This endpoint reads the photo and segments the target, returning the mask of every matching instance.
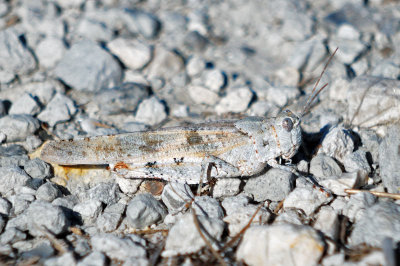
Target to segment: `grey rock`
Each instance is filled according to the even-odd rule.
[[[64,43],[60,38],[54,37],[48,37],[44,39],[36,46],[35,53],[39,61],[40,65],[46,68],[53,68],[62,58],[66,50],[65,44]]]
[[[1,234],[0,238],[0,242],[2,245],[11,244],[15,243],[19,241],[24,240],[27,238],[27,234],[15,228],[8,228]]]
[[[28,93],[24,93],[19,99],[14,102],[13,103],[9,111],[9,114],[26,114],[34,116],[35,115],[40,112],[40,106],[39,104],[32,95]]]
[[[1,69],[9,73],[14,73],[20,75],[28,74],[33,71],[36,67],[36,63],[33,56],[29,50],[21,41],[18,34],[14,29],[10,27],[8,29],[0,31],[0,49],[1,53],[0,58],[0,69]]]
[[[202,73],[206,66],[206,62],[205,61],[202,57],[198,56],[193,56],[189,58],[187,63],[186,64],[186,72],[190,77],[194,77],[197,76],[201,73]]]
[[[149,265],[150,261],[145,258],[136,258],[130,257],[128,258],[127,259],[122,266],[128,266],[132,265],[139,266],[145,266]]]
[[[90,239],[87,239],[81,236],[80,237],[76,237],[76,235],[72,235],[77,238],[73,240],[74,244],[74,251],[80,256],[84,256],[88,254],[92,251],[92,248],[89,243]],[[87,232],[90,234],[90,233],[88,230]],[[69,240],[70,240],[68,237],[66,238]]]
[[[382,60],[380,63],[375,66],[374,67],[371,72],[371,75],[378,77],[390,78],[391,79],[396,79],[399,77],[400,73],[400,69],[399,65],[395,64],[393,61],[389,60]]]
[[[216,104],[219,98],[218,94],[202,86],[194,85],[192,85],[187,88],[190,97],[195,103],[200,104],[204,104],[212,106]]]
[[[358,40],[349,39],[341,38],[334,37],[329,40],[329,48],[332,53],[337,47],[340,47],[340,53],[337,53],[337,57],[341,62],[345,64],[349,64],[353,63],[357,56],[358,56],[367,48],[365,44]]]
[[[0,175],[1,179],[0,186],[0,192],[4,195],[12,194],[15,190],[22,186],[28,185],[30,183],[31,179],[23,170],[18,167],[14,166],[10,167],[0,167]]]
[[[323,254],[325,247],[324,241],[315,229],[310,227],[301,225],[279,224],[280,225],[262,226],[254,226],[250,228],[245,232],[236,254],[237,260],[243,260],[246,264],[255,266],[268,265],[317,265]],[[305,246],[314,248],[300,248]],[[293,248],[293,243],[297,244]]]
[[[330,129],[328,133],[324,137],[321,144],[322,148],[317,152],[321,153],[325,153],[326,155],[334,158],[340,162],[343,162],[345,156],[353,152],[354,148],[354,142],[351,135],[349,131],[342,127],[338,126]]]
[[[289,65],[297,69],[300,69],[304,67],[304,71],[308,72],[314,70],[326,56],[326,46],[324,43],[324,39],[318,36],[316,38],[312,37],[308,40],[296,44],[293,54],[288,58],[288,65]]]
[[[400,226],[399,222],[400,216],[400,207],[396,204],[389,202],[380,202],[367,209],[364,214],[355,224],[349,241],[351,245],[358,245],[362,243],[367,243],[372,246],[381,247],[383,241],[385,237],[390,237],[396,242],[400,240]]]
[[[139,179],[128,179],[121,177],[117,176],[115,180],[119,187],[121,191],[125,194],[132,194],[136,193],[139,187],[143,180]]]
[[[363,192],[352,195],[351,196],[346,205],[343,209],[342,214],[348,217],[351,222],[358,222],[364,216],[368,209],[369,209],[374,205],[376,201],[376,197],[371,194],[367,192]]]
[[[50,203],[41,201],[36,201],[31,203],[25,213],[28,221],[28,226],[30,234],[35,236],[42,235],[42,232],[36,228],[44,228],[57,235],[60,234],[65,233],[67,229],[70,224],[70,222],[60,207],[54,206]]]
[[[272,83],[276,86],[282,86],[282,91],[285,92],[287,91],[287,95],[286,100],[289,99],[293,99],[293,94],[298,94],[298,90],[296,88],[299,82],[300,78],[300,74],[297,68],[292,67],[290,66],[286,66],[275,71],[272,77]],[[274,101],[277,105],[281,106],[282,101],[278,100],[277,102]],[[285,97],[278,97],[284,100],[285,100]],[[272,96],[268,94],[269,98]],[[279,95],[283,94],[281,92]]]
[[[139,104],[138,109],[135,116],[135,120],[138,122],[144,123],[150,125],[155,125],[163,121],[167,116],[167,115],[164,104],[154,96],[144,100]]]
[[[299,90],[295,87],[281,86],[272,86],[268,88],[266,96],[266,100],[276,105],[281,108],[288,104],[290,100],[296,99],[300,94]]]
[[[239,178],[225,178],[221,179],[218,179],[214,187],[213,186],[212,194],[214,198],[229,197],[237,195],[240,191],[240,186],[242,182]]]
[[[149,63],[152,57],[152,49],[150,46],[143,42],[133,39],[130,40],[121,38],[117,38],[107,44],[107,46],[113,54],[117,56],[122,63],[127,67],[134,70],[142,69],[144,67]]]
[[[24,165],[24,170],[27,174],[33,178],[41,179],[45,179],[49,177],[50,177],[50,165],[38,158],[34,158],[36,159],[30,160]]]
[[[301,211],[294,209],[286,209],[281,213],[279,213],[279,216],[274,220],[274,224],[285,223],[301,225],[305,223],[303,222],[306,221],[305,216]]]
[[[113,204],[117,202],[119,199],[118,191],[119,193],[118,185],[112,182],[108,182],[106,183],[102,182],[87,191],[88,195],[90,199],[99,201],[107,205]]]
[[[319,179],[326,177],[335,176],[339,176],[343,173],[340,167],[336,162],[335,160],[328,156],[326,156],[322,154],[316,156],[311,160],[310,165],[310,173],[314,175],[314,177],[318,178]]]
[[[36,198],[39,200],[48,201],[46,202],[51,202],[55,199],[62,196],[62,193],[60,189],[54,184],[50,182],[48,182],[40,186],[36,192]]]
[[[125,25],[130,32],[134,34],[139,34],[146,38],[152,38],[156,37],[161,27],[161,24],[155,15],[142,10],[136,9],[125,9],[121,14],[122,18],[125,23]]]
[[[283,204],[283,208],[295,208],[303,210],[307,215],[311,215],[313,213],[322,205],[329,202],[332,198],[331,194],[329,197],[324,193],[316,189],[310,188],[305,188],[297,187],[287,196]]]
[[[64,56],[55,68],[55,74],[64,82],[75,89],[87,91],[95,91],[119,85],[121,81],[121,69],[120,67],[113,57],[94,43],[90,41],[82,41],[75,44],[66,52]]]
[[[76,33],[77,35],[86,39],[99,42],[106,42],[110,41],[113,37],[113,33],[112,29],[108,28],[106,24],[91,18],[84,17],[84,18],[80,20],[78,26],[77,24]]]
[[[13,115],[10,115],[0,118],[0,131],[6,135],[6,142],[25,141],[26,137],[32,134],[38,130],[40,126],[38,120],[29,115],[21,114],[17,114]]]
[[[223,86],[225,86],[226,81],[226,77],[225,75],[222,71],[217,69],[207,71],[203,72],[201,77],[203,80],[203,84],[209,89],[214,92],[218,93]]]
[[[98,251],[94,251],[91,253],[82,260],[76,264],[78,265],[76,266],[105,266],[106,264],[106,256],[102,253]]]
[[[363,171],[368,174],[371,170],[370,166],[366,157],[366,151],[362,149],[358,149],[358,150],[352,153],[345,156],[343,162],[343,164],[347,172]]]
[[[45,261],[44,262],[44,266],[57,266],[72,265],[76,265],[76,261],[73,252],[67,252],[57,257],[54,257],[50,258]]]
[[[194,197],[194,196],[189,186],[189,185],[181,183],[175,182],[169,182],[164,188],[162,193],[161,198],[163,202],[167,207],[170,212],[175,212],[179,211],[183,208],[185,204],[191,201]]]
[[[367,128],[371,128],[378,125],[385,125],[393,123],[400,120],[400,110],[398,107],[398,103],[400,99],[400,80],[388,79],[379,77],[365,76],[361,76],[352,80],[350,87],[347,91],[346,100],[348,103],[348,110],[347,119],[355,125]],[[385,110],[382,110],[381,106],[385,106]]]
[[[8,216],[10,213],[11,207],[12,207],[10,202],[7,199],[0,197],[0,214],[3,215]]]
[[[33,246],[28,249],[28,250],[21,253],[20,252],[20,257],[25,260],[28,259],[35,257],[39,257],[42,259],[48,258],[54,255],[55,251],[55,250],[52,246],[51,242],[48,240],[42,240],[36,241],[34,240]]]
[[[73,195],[70,195],[66,196],[57,198],[54,200],[52,202],[53,205],[58,206],[64,207],[72,210],[74,206],[78,203],[78,199],[74,196]]]
[[[195,197],[195,199],[192,205],[192,207],[195,211],[197,215],[203,215],[210,218],[221,219],[224,217],[224,213],[222,208],[217,200],[208,196],[197,196],[199,197]]]
[[[75,106],[73,101],[68,97],[58,92],[51,100],[47,105],[45,109],[38,115],[38,119],[42,121],[47,122],[50,126],[54,126],[56,123],[68,121],[76,112],[77,110]]]
[[[165,245],[164,251],[162,253],[162,257],[168,257],[175,256],[179,254],[189,254],[197,252],[207,245],[206,244],[200,235],[195,225],[194,217],[191,213],[187,213],[170,229]],[[220,240],[224,229],[224,222],[218,219],[208,218],[204,216],[199,215],[197,218],[200,225],[209,233],[205,236],[210,240],[210,236],[215,239]],[[211,241],[212,244],[215,241]]]
[[[215,108],[216,112],[220,114],[230,112],[244,112],[248,107],[253,96],[253,92],[247,87],[239,87],[228,91],[227,95],[221,99],[221,100]]]
[[[153,55],[153,59],[145,70],[144,72],[148,75],[149,80],[156,77],[162,77],[166,79],[169,79],[175,76],[179,73],[184,69],[184,61],[182,57],[176,53],[161,46],[156,46]]]
[[[245,192],[253,196],[254,200],[258,202],[265,201],[265,200],[280,201],[286,198],[286,197],[294,187],[294,178],[293,174],[283,170],[272,168],[264,174],[256,177],[250,178],[247,182],[244,188]]]
[[[190,32],[186,34],[183,40],[184,47],[190,51],[195,52],[199,52],[204,51],[207,46],[207,45],[209,42],[207,38],[199,33],[198,31],[190,31]]]
[[[33,195],[21,194],[16,194],[18,195],[13,195],[7,198],[10,200],[10,201],[12,205],[12,209],[11,210],[13,215],[18,215],[22,213],[27,209],[31,202],[35,200],[35,198]]]
[[[368,179],[368,175],[363,171],[359,171],[355,172],[349,173],[344,173],[340,176],[336,177],[337,176],[327,178],[323,180],[319,180],[319,184],[333,192],[334,194],[342,196],[346,196],[348,194],[343,190],[347,189],[358,188],[367,184]]]
[[[313,226],[315,229],[319,230],[332,239],[337,239],[339,231],[339,218],[337,214],[333,208],[329,206],[323,206],[319,211],[316,217],[316,220]]]
[[[381,140],[379,136],[377,135],[375,131],[368,129],[363,129],[363,128],[357,133],[360,135],[362,143],[363,148],[370,153],[372,161],[372,163],[377,163],[379,158],[379,147]]]
[[[222,201],[222,205],[226,213],[226,216],[223,220],[228,223],[229,235],[234,236],[242,230],[246,226],[257,210],[258,206],[253,204],[249,204],[250,199],[243,195],[238,195],[238,196],[226,198]],[[261,208],[256,215],[253,220],[253,224],[266,224],[271,217],[271,213],[266,208]]]
[[[76,204],[73,208],[73,212],[74,211],[80,214],[85,224],[89,224],[94,223],[101,212],[102,210],[102,203],[98,200],[89,200],[82,203],[80,203]]]
[[[94,251],[102,252],[106,254],[110,258],[124,261],[130,257],[140,258],[144,258],[146,255],[146,250],[140,245],[133,241],[129,238],[120,238],[114,235],[108,234],[103,234],[99,235],[96,235],[91,238],[91,243]]]
[[[148,90],[143,86],[139,84],[135,83],[125,83],[120,86],[110,89],[105,89],[100,91],[94,95],[93,101],[88,104],[93,105],[89,111],[91,113],[98,113],[106,115],[118,114],[122,112],[133,112],[137,107],[139,102],[148,96]]]
[[[106,207],[103,213],[98,217],[97,222],[97,228],[103,232],[111,232],[115,230],[119,224],[126,207],[124,204],[117,203]]]
[[[400,144],[400,125],[396,124],[389,127],[387,134],[381,143],[379,147],[379,158],[380,174],[384,185],[390,193],[399,193],[400,183],[400,166],[399,162],[400,158],[399,150]]]
[[[126,211],[126,215],[129,223],[133,228],[143,228],[151,225],[160,221],[164,219],[167,214],[165,207],[159,202],[150,194],[139,194],[130,201]]]
[[[29,135],[31,136],[27,136],[25,143],[23,145],[26,150],[30,153],[32,153],[33,152],[43,144],[43,142],[38,136],[34,135]]]

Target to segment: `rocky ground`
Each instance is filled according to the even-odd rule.
[[[399,261],[400,221],[399,190],[400,178],[400,2],[392,0],[247,1],[105,0],[8,0],[0,2],[0,252],[1,264],[76,265],[128,265],[185,264],[312,265],[395,264]],[[247,116],[273,116],[288,106],[295,113],[300,111],[325,63],[336,47],[340,47],[319,84],[329,83],[302,122],[303,144],[292,162],[304,176],[297,178],[288,172],[267,168],[259,177],[220,179],[196,196],[197,187],[171,182],[122,178],[101,167],[63,167],[48,164],[37,156],[43,141],[56,138],[67,139],[128,132],[220,119],[235,119]],[[311,187],[304,177],[312,176],[332,194]]]

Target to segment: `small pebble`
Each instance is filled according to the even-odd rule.
[[[150,194],[139,194],[132,199],[129,203],[126,211],[126,215],[130,226],[140,229],[149,226],[158,222],[162,221],[167,214],[165,207]]]
[[[167,207],[170,212],[175,212],[179,211],[183,208],[185,204],[191,201],[194,197],[194,196],[189,185],[181,183],[175,182],[169,182],[164,188],[162,193],[161,198],[163,202]]]
[[[38,130],[40,126],[39,121],[35,118],[29,115],[23,114],[16,114],[12,115],[8,115],[0,118],[0,132],[6,135],[6,142],[25,141],[26,137],[34,133]]]
[[[51,127],[58,123],[68,121],[77,111],[74,102],[68,97],[58,92],[51,100],[47,105],[45,109],[38,115],[38,119],[42,121],[47,122]]]
[[[14,102],[13,103],[9,111],[9,114],[26,114],[34,116],[35,115],[39,113],[41,108],[39,104],[31,94],[27,93],[24,93],[19,99]]]
[[[253,92],[247,87],[241,87],[239,88],[233,89],[229,91],[225,97],[221,99],[221,100],[215,108],[216,112],[220,114],[230,112],[244,112],[248,107],[253,96]]]
[[[354,148],[354,142],[351,135],[349,131],[342,127],[338,126],[330,129],[326,136],[323,139],[321,143],[322,147],[319,151],[324,153],[328,156],[332,157],[336,159],[340,162],[343,162],[345,156],[353,152]]]
[[[286,198],[283,204],[283,208],[295,208],[303,210],[308,216],[315,212],[320,206],[329,202],[332,198],[332,196],[328,196],[324,193],[316,189],[310,188],[302,188],[298,187],[293,190]]]
[[[161,255],[164,257],[171,257],[185,254],[189,254],[197,252],[207,245],[206,244],[200,235],[194,221],[193,215],[191,213],[187,213],[179,220],[174,224],[170,230],[166,241],[164,250]],[[201,227],[209,233],[205,236],[209,239],[209,235],[215,239],[220,240],[224,229],[224,222],[218,219],[210,218],[205,216],[199,215],[197,216],[198,222],[203,226]]]
[[[317,265],[324,252],[325,244],[318,232],[310,227],[301,225],[281,224],[280,225],[262,226],[254,226],[248,229],[245,233],[237,251],[236,258],[243,261],[247,264],[256,266],[267,265]]]
[[[278,169],[272,168],[264,174],[256,177],[250,178],[247,182],[244,188],[244,192],[245,192],[253,197],[255,201],[260,202],[268,200],[275,201],[280,201],[286,198],[294,186],[294,176],[290,172]]]
[[[311,160],[310,165],[310,173],[315,177],[319,179],[334,176],[339,176],[343,173],[340,167],[336,162],[335,160],[328,156],[326,156],[322,154],[316,156]]]
[[[399,149],[400,145],[400,125],[394,125],[389,128],[387,134],[381,143],[379,147],[379,166],[380,168],[382,181],[385,187],[391,193],[399,193],[400,183],[400,164],[398,163],[400,159]]]
[[[164,120],[167,116],[166,110],[164,105],[160,100],[153,96],[153,97],[144,100],[140,103],[137,111],[135,116],[135,120],[138,122],[144,123],[152,126],[158,124]]]
[[[144,43],[136,40],[129,40],[121,38],[117,38],[107,44],[107,45],[111,52],[117,56],[125,66],[131,69],[136,70],[140,69],[147,65],[150,61],[152,57],[152,48]]]
[[[102,203],[98,200],[88,200],[88,201],[81,203],[76,204],[73,208],[73,211],[78,213],[81,217],[84,223],[87,224],[95,223],[98,217],[102,210]]]
[[[48,182],[40,186],[36,192],[36,198],[39,200],[48,201],[46,202],[51,202],[55,199],[62,196],[62,193],[60,189],[54,184],[50,182]]]

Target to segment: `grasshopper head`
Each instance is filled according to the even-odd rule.
[[[293,113],[289,110],[285,110],[279,114],[276,118],[275,123],[275,128],[277,140],[277,145],[281,152],[281,156],[285,159],[289,159],[294,156],[301,144],[302,137],[301,136],[300,122],[300,118]]]

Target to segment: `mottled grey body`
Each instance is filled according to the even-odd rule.
[[[45,144],[41,153],[41,158],[47,162],[63,165],[99,165],[108,164],[112,170],[127,178],[153,178],[194,184],[199,183],[204,168],[209,162],[213,164],[211,176],[216,178],[229,177],[252,176],[262,171],[267,164],[291,171],[289,167],[280,165],[275,161],[279,157],[289,159],[296,153],[301,143],[300,119],[290,111],[286,110],[274,118],[251,117],[236,121],[224,121],[199,124],[189,127],[175,127],[152,131],[136,132],[110,136],[102,136],[71,140],[52,141]]]

